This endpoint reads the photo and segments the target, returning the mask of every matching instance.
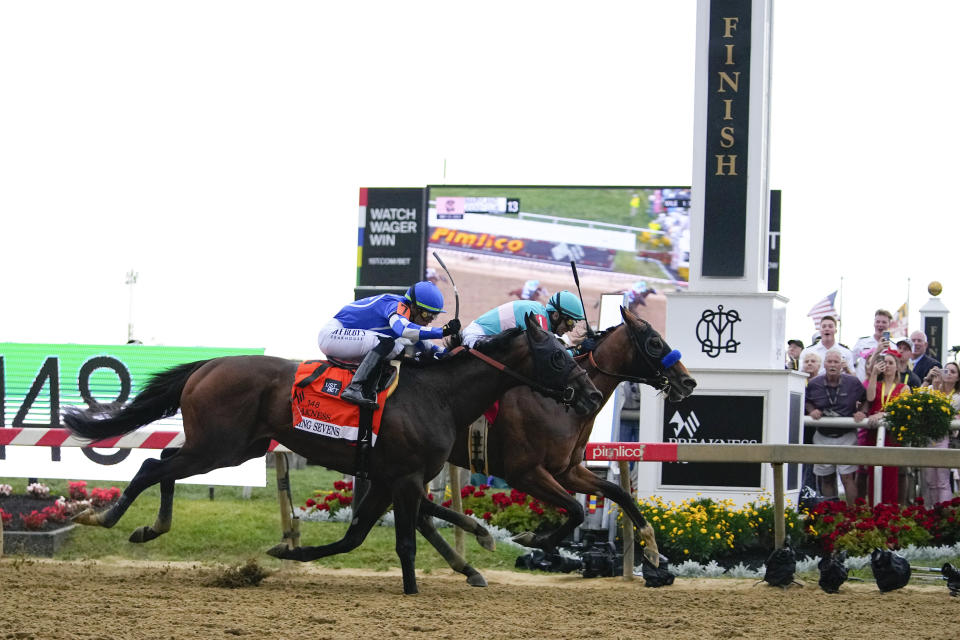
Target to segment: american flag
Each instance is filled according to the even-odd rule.
[[[820,322],[823,317],[827,315],[831,315],[837,318],[837,312],[834,305],[837,291],[834,291],[815,304],[808,313],[808,317],[812,317],[816,328],[819,329]]]

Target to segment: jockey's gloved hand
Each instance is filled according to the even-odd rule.
[[[447,323],[443,326],[442,330],[442,334],[444,337],[455,334],[459,332],[461,327],[461,324],[458,318],[453,318]]]
[[[592,352],[597,346],[596,340],[590,337],[588,337],[583,340],[579,346],[580,353]]]

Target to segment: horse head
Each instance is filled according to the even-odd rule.
[[[573,408],[577,415],[587,415],[598,410],[603,400],[603,396],[586,373],[574,360],[563,343],[552,334],[542,329],[532,313],[528,313],[525,317],[527,343],[532,357],[534,376],[543,388],[532,386],[534,390]]]
[[[665,392],[670,402],[679,402],[691,394],[697,383],[680,360],[680,352],[671,349],[661,335],[647,322],[643,320],[627,309],[621,306],[620,310],[635,352],[635,357],[648,371],[648,383]]]

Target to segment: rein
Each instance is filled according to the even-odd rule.
[[[668,385],[669,381],[660,371],[656,377],[643,377],[609,371],[600,366],[595,358],[593,350],[584,355],[577,356],[577,359],[587,357],[590,364],[598,371],[608,376],[631,382],[646,384],[658,389],[662,389]]]
[[[475,349],[470,349],[463,346],[459,346],[449,352],[451,356],[461,351],[465,351],[491,366],[508,375],[546,396],[562,402],[571,402],[575,393],[572,387],[567,387],[562,391],[549,388],[534,380],[507,367],[498,361],[482,353]],[[581,368],[580,375],[586,375]]]

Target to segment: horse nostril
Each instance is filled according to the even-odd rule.
[[[594,404],[598,406],[602,403],[603,399],[603,395],[598,391],[594,391],[589,394],[589,398]]]
[[[696,380],[691,377],[687,377],[682,382],[683,386],[691,390],[693,390],[697,385]]]

